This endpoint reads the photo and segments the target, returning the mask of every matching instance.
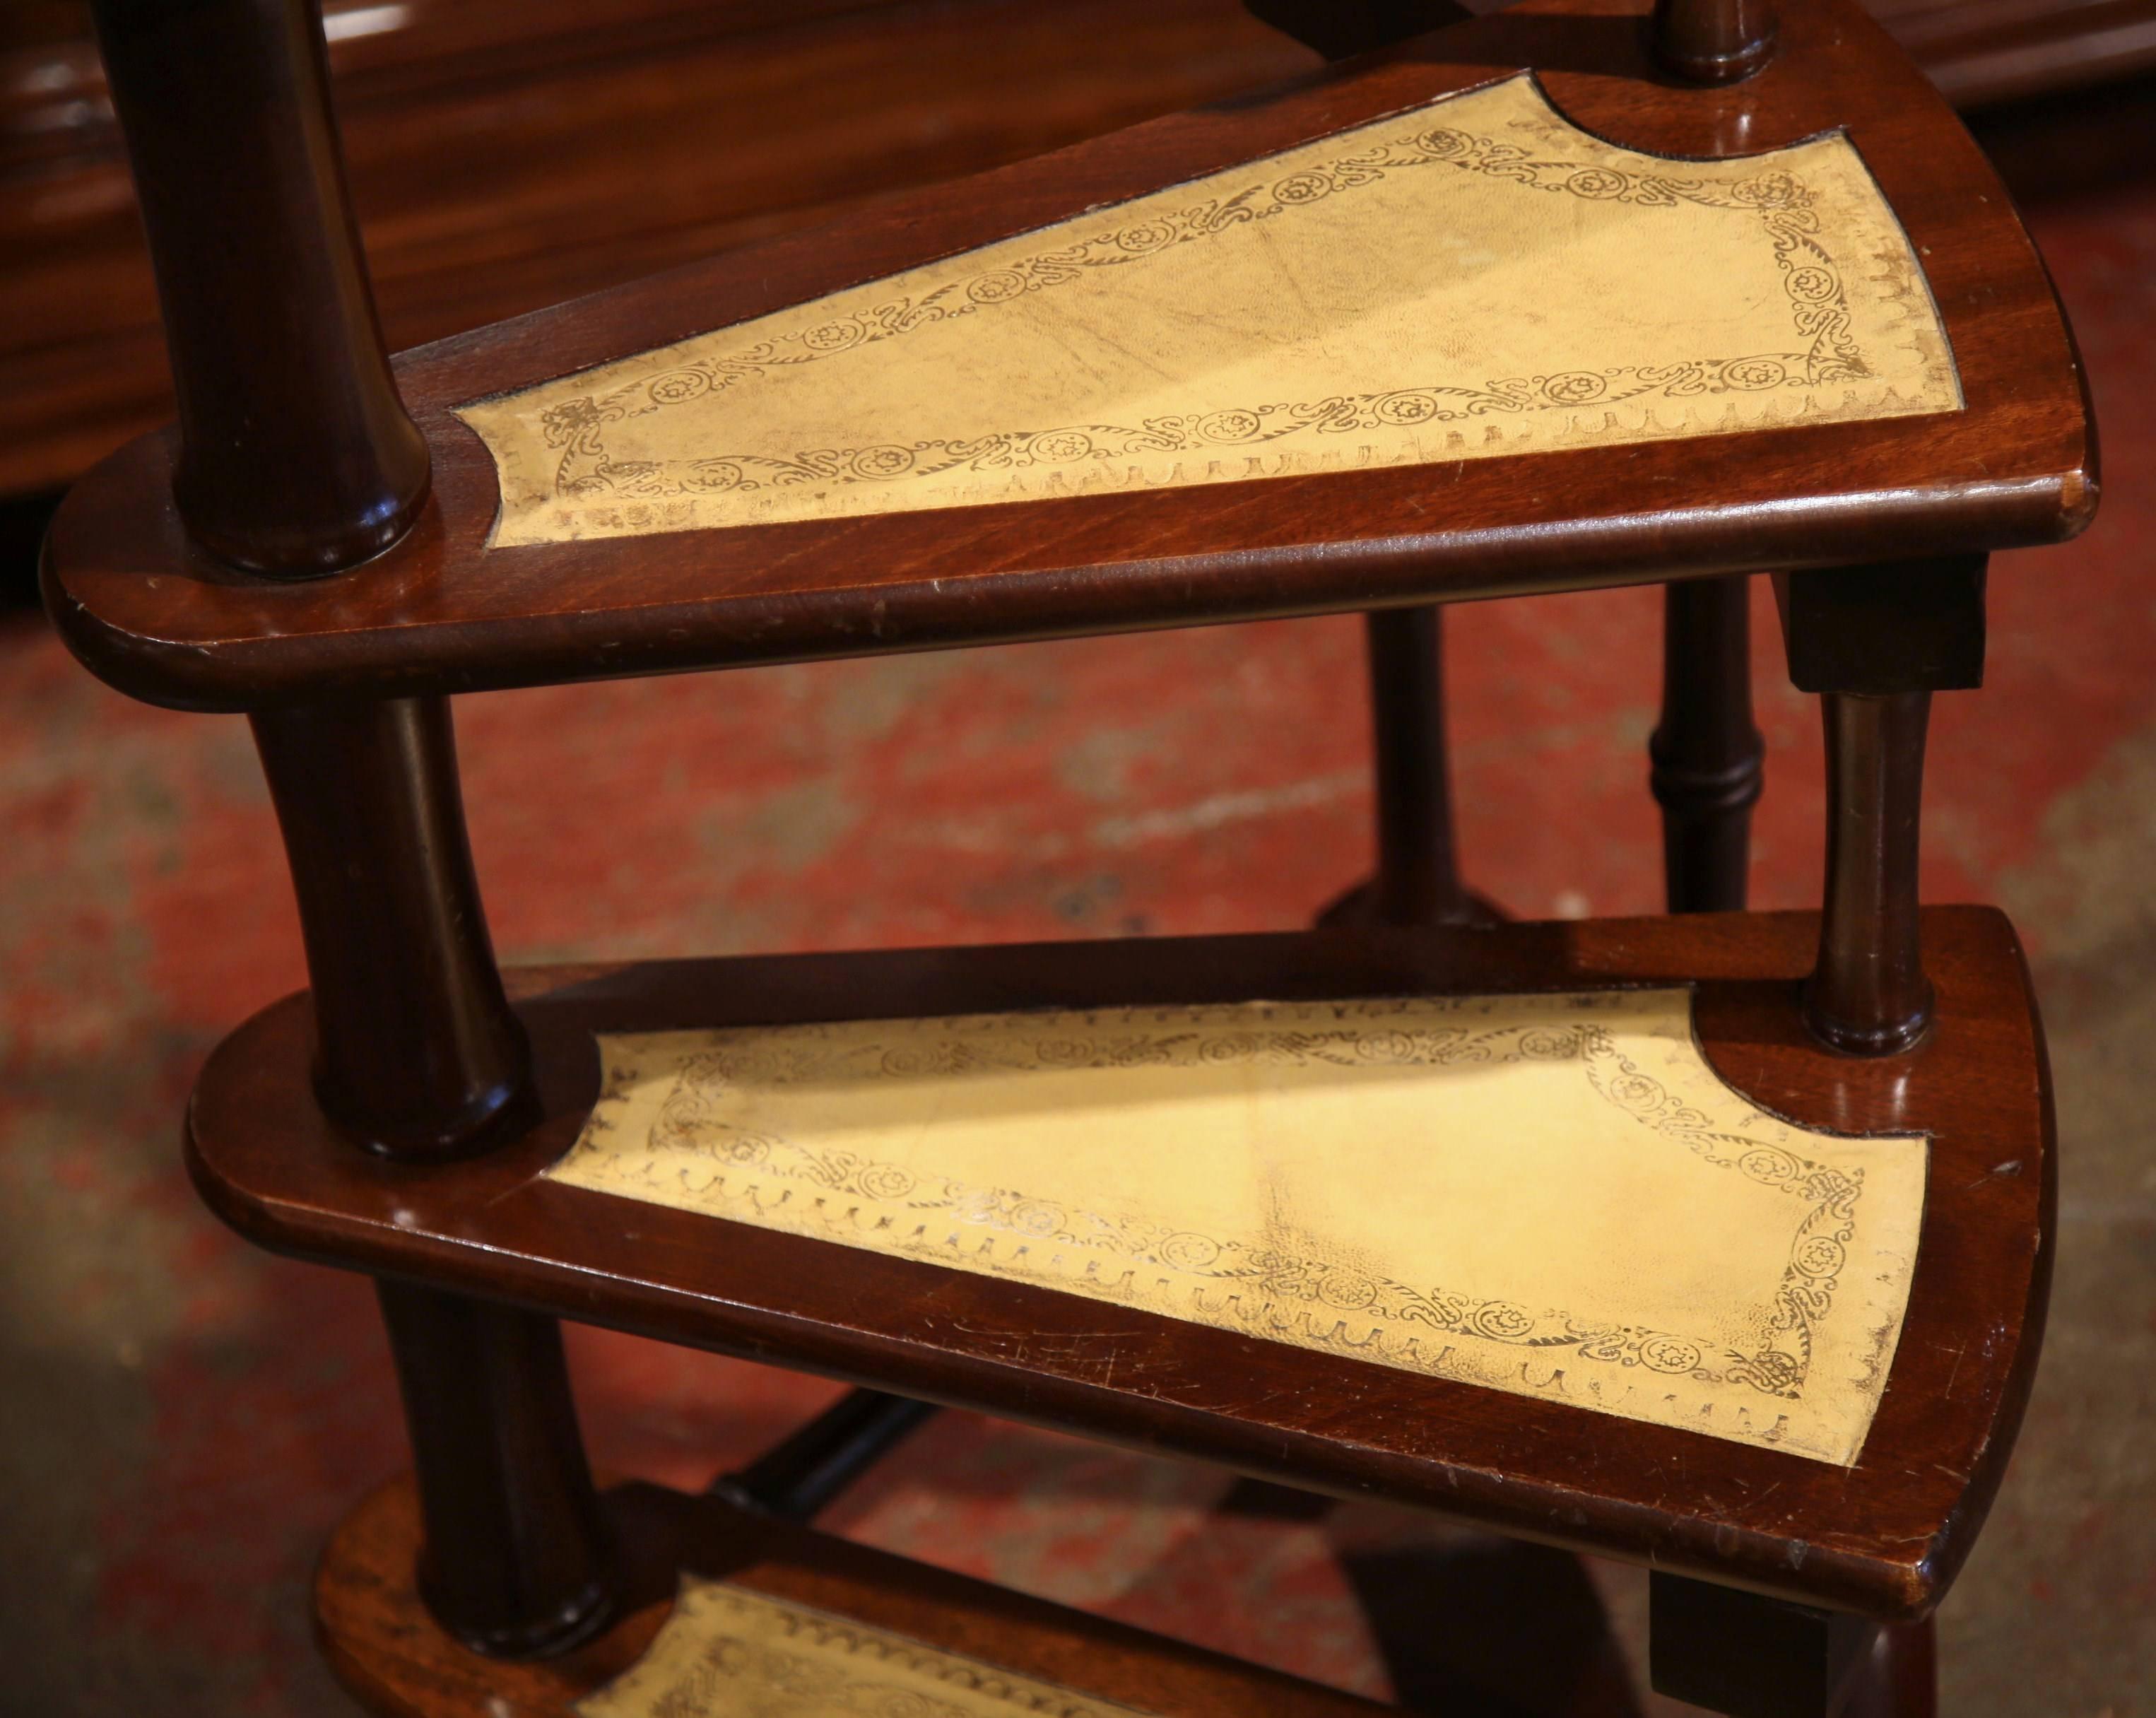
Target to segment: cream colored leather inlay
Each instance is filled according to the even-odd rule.
[[[1524,74],[1255,162],[662,349],[461,408],[496,458],[503,502],[493,541],[506,546],[1217,482],[1958,409],[1962,397],[1943,331],[1907,241],[1852,146],[1840,136],[1743,161],[1676,162],[1609,146],[1566,123]]]
[[[1915,1264],[1928,1153],[1922,1138],[1831,1136],[1764,1115],[1722,1084],[1694,1044],[1687,990],[1432,998],[1025,1013],[602,1037],[604,1089],[578,1144],[549,1173],[567,1184],[1112,1302],[1208,1326],[1841,1463],[1854,1462],[1887,1381]],[[1099,1377],[1144,1364],[1144,1340],[1106,1321],[1096,1340]]]
[[[684,1577],[673,1612],[643,1658],[616,1680],[575,1705],[583,1718],[1143,1718],[1137,1710],[937,1649],[865,1624],[728,1583]]]

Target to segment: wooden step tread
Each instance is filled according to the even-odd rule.
[[[211,1059],[190,1111],[191,1162],[212,1208],[262,1244],[322,1260],[452,1285],[675,1341],[742,1354],[1348,1495],[1373,1492],[1513,1532],[1888,1618],[1922,1614],[1951,1581],[1997,1482],[2034,1367],[2047,1272],[2051,1152],[2046,1069],[2019,948],[2003,916],[1984,909],[1929,910],[1925,956],[1941,995],[1938,1027],[1914,1052],[1876,1061],[1831,1055],[1804,1035],[1795,998],[1817,936],[1812,915],[1733,915],[1419,933],[1332,930],[1278,936],[680,962],[514,972],[511,987],[534,1040],[547,1118],[523,1140],[477,1161],[423,1168],[382,1163],[341,1141],[318,1111],[308,1083],[309,1009],[293,997],[246,1023]],[[1614,1408],[1602,1379],[1684,1384],[1666,1355],[1611,1343],[1600,1326],[1519,1349],[1522,1376],[1487,1387],[1447,1362],[1355,1358],[1378,1326],[1367,1295],[1307,1285],[1335,1341],[1306,1341],[1271,1306],[1294,1307],[1296,1283],[1261,1285],[1267,1319],[1214,1318],[1049,1274],[1026,1280],[874,1247],[576,1184],[570,1153],[603,1094],[598,1036],[996,1013],[1024,1008],[1106,1010],[1348,998],[1631,994],[1689,985],[1700,1054],[1759,1122],[1834,1136],[1928,1134],[1925,1192],[1900,1340],[1881,1330],[1892,1362],[1854,1466],[1779,1446],[1770,1421],[1703,1436],[1707,1418]],[[860,1159],[824,1179],[842,1213],[875,1209]],[[1473,1315],[1430,1302],[1413,1317],[1463,1332]],[[1647,1092],[1613,1062],[1612,1102]],[[1761,1403],[1792,1396],[1789,1379],[1764,1379]],[[1695,1148],[1722,1125],[1711,1116],[1687,1127]]]
[[[617,1485],[603,1498],[620,1562],[619,1620],[597,1638],[561,1656],[511,1664],[467,1650],[433,1622],[414,1590],[421,1531],[415,1492],[406,1477],[378,1490],[342,1522],[316,1570],[315,1598],[319,1636],[338,1678],[372,1710],[397,1718],[693,1718],[748,1710],[806,1718],[829,1711],[903,1711],[988,1718],[1015,1711],[1065,1713],[1068,1718],[1361,1718],[1391,1708],[900,1556],[646,1484]],[[825,1698],[785,1697],[786,1686]]]
[[[1988,551],[2071,535],[2094,508],[2094,460],[2077,366],[2049,283],[1996,178],[1950,110],[1861,9],[1830,0],[1793,13],[1769,69],[1727,90],[1678,90],[1648,69],[1630,0],[1532,0],[1282,90],[1158,121],[406,355],[399,381],[434,454],[434,499],[411,536],[377,561],[333,579],[265,587],[191,552],[169,500],[169,442],[146,437],[92,473],[63,509],[47,550],[51,607],[79,654],[114,685],[157,703],[241,709],[328,693],[446,690],[1351,608],[1704,573]]]

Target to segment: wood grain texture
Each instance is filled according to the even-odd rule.
[[[1071,0],[1051,11],[1018,0],[616,0],[572,5],[566,0],[330,0],[329,14],[388,28],[340,29],[330,48],[365,233],[393,346],[429,341],[837,213],[871,192],[976,170],[1305,69],[1294,45],[1239,18],[1231,0]],[[102,74],[80,0],[18,0],[0,25],[0,244],[15,260],[0,285],[0,495],[65,483],[173,410],[150,282]],[[2037,95],[2156,67],[2156,0],[1871,0],[1869,8],[1948,98],[1964,107]],[[1313,43],[1342,52],[1435,27],[1455,13],[1445,0],[1270,0],[1256,9],[1286,29],[1309,17]],[[845,115],[844,138],[820,142],[808,119],[825,104]],[[635,201],[608,192],[631,178],[646,192]]]
[[[848,212],[875,194],[973,172],[1308,69],[1314,57],[1222,0],[1070,0],[1051,9],[1015,0],[329,0],[331,68],[366,247],[392,346],[429,341]],[[23,0],[0,15],[0,494],[67,482],[173,412],[148,264],[101,68],[78,0]]]
[[[1612,1555],[1813,1604],[1909,1618],[1935,1604],[1966,1554],[1998,1481],[2033,1372],[2048,1280],[2052,1178],[2048,1074],[2019,949],[2003,917],[1984,909],[1936,909],[1925,915],[1926,955],[1939,992],[1937,1028],[1912,1054],[1864,1061],[1823,1052],[1804,1031],[1797,1000],[1818,932],[1811,914],[1512,926],[1488,931],[1379,931],[537,969],[511,976],[536,1051],[547,1119],[525,1140],[475,1162],[429,1167],[383,1163],[346,1144],[321,1117],[306,1082],[307,1004],[295,997],[256,1016],[212,1057],[190,1111],[190,1164],[212,1208],[259,1244],[322,1261],[418,1278],[650,1336],[793,1366],[1344,1495],[1378,1495],[1531,1539]],[[1033,1007],[1570,988],[1697,980],[1701,1040],[1723,1078],[1774,1113],[1834,1131],[1931,1130],[1933,1166],[1914,1288],[1892,1372],[1862,1458],[1851,1469],[1384,1368],[1061,1295],[593,1194],[540,1178],[579,1131],[598,1086],[593,1032]]]
[[[665,1622],[679,1571],[726,1581],[1167,1718],[1363,1718],[1390,1708],[926,1565],[748,1513],[723,1502],[634,1484],[612,1489],[604,1499],[624,1567],[624,1616],[608,1632],[562,1656],[514,1665],[482,1658],[454,1643],[428,1616],[412,1581],[420,1546],[416,1500],[408,1480],[398,1480],[367,1498],[341,1525],[317,1567],[314,1595],[318,1635],[335,1673],[372,1710],[392,1718],[571,1718],[573,1700],[607,1684],[636,1661]]]
[[[1874,0],[1871,8],[1948,99],[1966,108],[1997,105],[2146,73],[2156,64],[2156,0]]]
[[[1637,15],[1618,0],[1532,0],[1269,96],[1175,116],[956,186],[904,197],[822,233],[781,240],[408,355],[399,377],[434,454],[435,499],[405,542],[353,577],[277,591],[234,578],[189,553],[168,502],[166,442],[146,438],[98,468],[64,507],[47,548],[47,599],[73,647],[103,676],[137,697],[195,708],[249,707],[326,693],[460,690],[1554,589],[1753,567],[1809,566],[2050,541],[2080,528],[2095,504],[2094,455],[2076,360],[2050,285],[1998,182],[1958,122],[1868,18],[1840,0],[1801,8],[1766,70],[1722,90],[1676,90],[1645,67]],[[1555,105],[1578,125],[1630,146],[1676,155],[1753,154],[1844,124],[1918,248],[1951,339],[1969,406],[1960,413],[1386,470],[486,552],[496,501],[492,462],[449,407],[643,350],[1296,143],[1533,65]]]

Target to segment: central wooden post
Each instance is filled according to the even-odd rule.
[[[95,28],[149,238],[179,408],[180,449],[174,476],[175,501],[191,537],[215,556],[251,572],[307,578],[346,569],[392,546],[412,525],[429,490],[429,451],[398,397],[380,336],[331,108],[318,3],[288,0],[93,0]]]
[[[256,715],[254,729],[283,831],[300,909],[316,1009],[317,1090],[325,1111],[361,1147],[394,1159],[423,1162],[482,1150],[525,1126],[536,1113],[526,1038],[506,1000],[495,963],[465,835],[447,703],[431,698],[316,706]],[[435,1289],[383,1281],[379,1294],[403,1398],[426,1532],[419,1591],[444,1629],[479,1651],[519,1657],[560,1649],[603,1626],[610,1613],[611,1556],[577,1423],[558,1326],[552,1318]]]
[[[366,1148],[392,1158],[428,1159],[469,1154],[522,1120],[529,1104],[529,1059],[522,1030],[506,1003],[492,952],[465,833],[447,701],[428,698],[311,706],[255,715],[252,725],[286,843],[313,986],[317,1033],[316,1082],[325,1110]]]

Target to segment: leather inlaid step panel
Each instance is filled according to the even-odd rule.
[[[1945,333],[1911,246],[1853,145],[1840,133],[1749,158],[1686,162],[1609,145],[1570,124],[1522,74],[1142,197],[460,411],[496,459],[503,495],[495,546],[1159,488],[1957,410],[1963,402]]]
[[[1921,1137],[1850,1138],[1789,1124],[1729,1090],[1699,1054],[1687,989],[1547,996],[1423,997],[1032,1013],[602,1036],[605,1086],[574,1151],[548,1173],[558,1182],[1146,1310],[1205,1326],[1845,1464],[1854,1461],[1887,1381],[1915,1264],[1927,1157]]]
[[[313,1259],[470,1291],[630,1331],[762,1360],[1340,1495],[1382,1497],[1466,1521],[1820,1604],[1897,1618],[1922,1614],[1946,1591],[1996,1486],[2039,1348],[2055,1201],[2047,1080],[2027,977],[2010,926],[1989,910],[1934,907],[1922,915],[1927,967],[1939,992],[1936,1028],[1912,1054],[1872,1059],[1831,1055],[1807,1035],[1797,1002],[1818,945],[1815,914],[1724,914],[1436,931],[1353,931],[511,968],[504,976],[532,1038],[542,1111],[528,1134],[475,1159],[425,1167],[382,1162],[356,1146],[323,1117],[311,1083],[311,1012],[303,995],[272,1006],[237,1030],[208,1059],[189,1112],[189,1166],[210,1208],[259,1244]],[[1522,1395],[1050,1288],[570,1186],[548,1172],[572,1151],[605,1086],[600,1038],[1055,1010],[1184,1009],[1353,997],[1567,996],[1690,987],[1699,1050],[1717,1076],[1765,1115],[1825,1136],[1866,1136],[1929,1156],[1920,1233],[1900,1338],[1863,1447],[1851,1466],[1592,1408],[1571,1395]],[[1775,1193],[1781,1246],[1789,1245],[1799,1200]],[[1654,1162],[1665,1162],[1652,1133],[1619,1115]]]
[[[188,546],[170,500],[172,447],[152,437],[121,451],[76,487],[49,533],[44,568],[55,624],[94,670],[133,696],[193,708],[251,709],[326,698],[413,695],[1440,601],[1702,574],[1984,552],[2072,534],[2093,511],[2096,481],[2081,378],[2047,278],[1997,183],[1956,118],[1848,0],[1790,10],[1774,67],[1738,86],[1677,90],[1645,63],[1644,0],[1526,0],[1292,88],[1168,118],[404,356],[397,376],[433,456],[432,498],[409,536],[349,577],[271,587],[233,578]],[[495,453],[464,417],[480,401],[516,442],[507,508]],[[1355,228],[1404,197],[1377,243]],[[1012,245],[1009,274],[972,266]]]
[[[578,1718],[829,1718],[850,1713],[875,1718],[1017,1718],[1017,1715],[1051,1715],[1051,1718],[1158,1718],[1135,1707],[1094,1697],[844,1618],[727,1582],[685,1578],[670,1615],[644,1657],[622,1677],[576,1704]]]
[[[552,1656],[516,1661],[481,1656],[444,1633],[415,1590],[423,1535],[409,1475],[377,1490],[341,1523],[316,1568],[314,1596],[318,1635],[336,1675],[369,1710],[402,1718],[1372,1718],[1393,1708],[1134,1628],[704,1498],[633,1482],[612,1487],[601,1499],[617,1555],[614,1619],[602,1633]]]

